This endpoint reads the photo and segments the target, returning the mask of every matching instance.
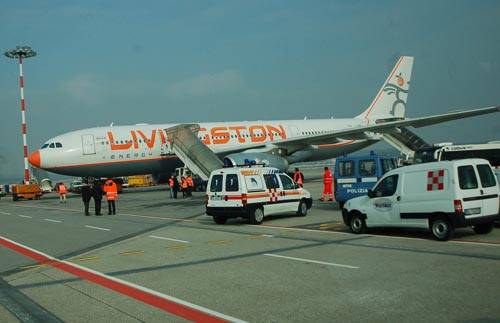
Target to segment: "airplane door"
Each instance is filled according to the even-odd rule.
[[[89,155],[94,154],[96,153],[95,146],[94,135],[90,134],[85,134],[87,135],[82,135],[82,147],[83,155]]]

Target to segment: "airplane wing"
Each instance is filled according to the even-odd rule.
[[[256,149],[262,149],[266,147],[278,147],[286,149],[290,152],[302,149],[308,146],[339,142],[343,140],[370,139],[370,133],[390,133],[399,132],[399,127],[406,127],[411,126],[417,128],[454,120],[487,114],[491,113],[500,112],[500,106],[495,107],[491,107],[462,111],[454,111],[442,114],[416,118],[408,118],[401,120],[378,123],[371,125],[364,125],[348,127],[317,135],[307,135],[284,139],[265,144],[256,143],[255,145],[247,146],[243,149],[234,148],[230,148],[217,152],[218,155],[222,155]]]

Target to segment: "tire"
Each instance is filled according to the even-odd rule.
[[[307,203],[303,200],[301,200],[299,204],[298,209],[296,213],[297,216],[303,217],[307,215],[308,207],[307,208]]]
[[[454,230],[453,226],[452,225],[448,219],[442,216],[441,216],[434,219],[431,224],[431,231],[436,240],[441,241],[445,241],[449,240],[453,236]]]
[[[360,213],[354,213],[351,217],[349,225],[351,232],[357,234],[361,234],[366,232],[366,223],[363,217]]]
[[[261,207],[257,207],[251,211],[250,218],[249,218],[251,223],[253,224],[257,224],[258,225],[262,223],[264,218],[264,212],[262,208]]]
[[[213,219],[215,223],[222,225],[226,223],[227,221],[227,217],[221,216],[213,216]]]
[[[494,225],[493,223],[486,223],[484,224],[479,224],[472,227],[476,234],[486,234],[490,233],[493,229]]]
[[[15,194],[12,194],[12,197],[13,201],[18,201],[18,199],[19,199],[17,194],[13,193]]]

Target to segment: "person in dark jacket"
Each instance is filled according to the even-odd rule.
[[[95,205],[95,215],[97,216],[101,216],[101,204],[103,196],[104,193],[100,182],[99,181],[95,181],[93,185],[91,190]]]
[[[90,215],[89,210],[89,204],[92,197],[91,187],[90,186],[87,181],[84,181],[83,185],[81,187],[82,200],[84,204],[85,215],[88,216]]]
[[[177,199],[177,194],[179,190],[179,183],[176,177],[177,176],[173,176],[173,198]]]

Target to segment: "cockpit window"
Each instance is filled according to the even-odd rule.
[[[55,148],[55,144],[53,143],[52,142],[49,146],[49,148]]]
[[[56,143],[55,144],[56,148],[62,148],[62,144],[58,142]]]
[[[47,143],[43,145],[42,145],[41,149],[44,149],[48,147],[50,145]]]

